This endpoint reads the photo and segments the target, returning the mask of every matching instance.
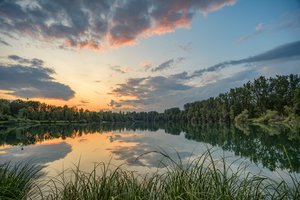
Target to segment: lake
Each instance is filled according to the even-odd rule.
[[[109,164],[113,167],[121,165],[126,169],[146,173],[159,169],[163,169],[166,158],[157,152],[162,152],[179,161],[178,156],[183,161],[195,158],[210,149],[212,153],[212,158],[218,160],[225,156],[225,161],[231,164],[231,169],[236,169],[241,166],[246,166],[246,172],[264,175],[276,180],[281,178],[288,179],[290,174],[294,174],[300,181],[300,143],[299,132],[282,127],[270,127],[261,125],[251,126],[200,125],[165,123],[105,123],[101,124],[72,124],[56,125],[50,124],[30,126],[0,126],[0,163],[25,161],[39,165],[44,169],[41,170],[49,175],[56,175],[63,170],[79,165],[81,169],[88,171],[92,170],[95,164],[101,162]]]

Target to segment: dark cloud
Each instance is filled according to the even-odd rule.
[[[36,58],[30,59],[23,58],[16,55],[9,55],[8,57],[9,59],[14,61],[20,64],[29,64],[33,66],[42,66],[44,65],[44,61],[41,60]],[[55,73],[54,70],[53,70],[49,68],[46,69],[49,70],[50,73]]]
[[[295,56],[300,56],[300,41],[295,41],[275,48],[263,53],[247,58],[235,61],[230,61],[234,64],[247,63],[260,62],[274,60],[284,59],[289,58]]]
[[[145,143],[139,143],[139,145],[131,147],[122,146],[116,147],[117,148],[110,150],[112,154],[116,155],[118,161],[119,160],[126,161],[126,163],[130,166],[143,166],[159,168],[165,168],[166,166],[171,164],[170,160],[169,160],[164,156],[157,152],[161,152],[161,149],[153,147],[153,144],[148,144],[144,142]],[[175,152],[174,150],[172,151],[168,150],[167,155],[169,156],[174,160],[178,162],[179,162],[179,157],[178,159],[178,155],[182,161],[183,160],[188,158],[192,155],[191,152],[185,151]]]
[[[187,72],[182,72],[180,73],[171,75],[169,76],[173,79],[177,79],[182,80],[189,79],[189,76]]]
[[[187,42],[189,43],[178,45],[178,46],[180,49],[186,52],[190,52],[192,49],[192,42]]]
[[[12,46],[10,44],[0,38],[0,43],[6,46]]]
[[[68,100],[74,97],[75,92],[67,85],[57,82],[56,82],[52,76],[55,72],[53,69],[43,66],[44,62],[38,59],[27,59],[14,55],[8,56],[8,58],[17,62],[16,64],[6,64],[0,63],[0,90],[6,90],[10,91],[9,94],[24,98],[50,98]]]
[[[126,100],[122,100],[118,103],[121,105],[135,105],[133,106],[142,105],[149,105],[159,100],[159,98],[168,94],[172,94],[174,92],[184,91],[193,88],[191,86],[184,84],[179,80],[170,77],[158,76],[153,77],[139,78],[134,78],[128,79],[126,83],[122,84],[118,84],[116,88],[114,88],[110,94],[114,94],[116,96],[122,96],[133,97],[136,99]],[[117,102],[113,102],[114,104]]]
[[[198,12],[207,13],[220,9],[225,6],[234,4],[236,0],[213,0],[209,1],[205,0],[190,0],[186,1],[178,0],[146,0],[142,1],[138,0],[88,0],[90,1],[75,0],[71,3],[67,0],[59,0],[19,1],[3,0],[0,4],[0,28],[2,32],[24,35],[45,41],[57,41],[62,43],[61,47],[82,48],[88,48],[96,50],[100,50],[104,48],[107,38],[110,46],[117,46],[135,43],[139,36],[147,36],[155,34],[160,34],[173,31],[177,28],[181,28],[189,26],[193,18]]]
[[[83,104],[86,104],[91,103],[87,100],[81,100],[79,101]]]
[[[157,66],[157,67],[152,69],[151,71],[153,72],[160,71],[170,68],[177,64],[181,63],[182,61],[186,59],[187,58],[181,57],[180,57],[176,59],[170,59]]]
[[[162,76],[154,76],[156,77],[138,78],[134,78],[128,79],[126,83],[124,84],[118,84],[118,87],[113,90],[112,93],[117,95],[118,96],[131,96],[144,98],[142,97],[148,97],[149,95],[154,93],[159,94],[163,94],[166,90],[168,91],[185,90],[190,89],[190,86],[185,85],[180,83],[180,82],[175,79]]]
[[[174,63],[174,59],[169,59],[171,60],[168,60],[164,62],[155,68],[151,70],[154,72],[157,71],[165,70],[164,69],[172,67],[173,63]]]
[[[185,76],[184,78],[188,79],[197,77],[201,76],[205,73],[208,72],[212,72],[220,70],[224,68],[229,67],[233,65],[244,64],[248,64],[260,62],[265,62],[275,60],[280,60],[298,56],[300,56],[300,41],[296,41],[291,43],[285,44],[270,50],[260,54],[250,57],[238,60],[227,61],[225,62],[219,63],[210,67],[199,70],[196,71],[189,76]]]
[[[127,73],[129,70],[130,69],[126,67],[122,67],[117,65],[115,66],[110,66],[110,69],[116,72],[123,74]]]
[[[119,103],[113,100],[112,99],[108,105],[109,107],[116,108],[122,107],[122,104]]]
[[[118,46],[124,44],[130,44],[135,42],[135,38],[151,27],[151,19],[149,15],[149,9],[151,5],[149,1],[132,0],[130,1],[124,1],[116,6],[114,14],[112,21],[113,26],[111,29],[109,34],[110,38],[110,44],[113,46]]]

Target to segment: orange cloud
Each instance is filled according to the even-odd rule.
[[[161,35],[167,33],[174,32],[176,28],[189,28],[191,25],[191,21],[190,19],[186,17],[182,17],[175,22],[170,22],[165,18],[158,22],[154,27],[149,30],[150,35],[152,35],[156,34]]]
[[[114,47],[117,48],[121,46],[127,45],[128,46],[132,46],[137,44],[136,38],[132,38],[120,37],[117,38],[112,36],[110,33],[108,36],[108,39],[110,47]]]

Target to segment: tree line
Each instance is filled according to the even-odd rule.
[[[105,121],[110,122],[143,121],[176,121],[202,123],[214,123],[218,122],[231,123],[237,120],[244,121],[251,118],[268,117],[272,119],[293,116],[300,116],[300,76],[292,74],[285,76],[285,75],[268,78],[262,76],[252,82],[250,81],[244,84],[243,86],[230,89],[228,92],[220,94],[216,97],[212,97],[208,99],[185,104],[183,111],[179,107],[167,109],[161,114],[155,111],[145,112],[121,112],[101,111],[97,112],[93,111],[85,110],[81,108],[64,106],[56,106],[30,100],[26,101],[18,99],[13,101],[0,99],[0,121],[14,120],[18,119],[44,121],[94,122],[101,122]]]
[[[157,121],[162,120],[163,115],[155,111],[147,112],[126,112],[98,111],[100,112],[91,111],[82,108],[78,109],[77,107],[70,107],[66,105],[62,106],[58,106],[50,105],[36,101],[32,101],[30,100],[26,101],[18,99],[12,101],[4,99],[0,99],[0,121],[28,120],[44,121],[55,122],[59,121],[78,122],[115,122],[138,121]]]
[[[230,89],[228,92],[220,94],[216,97],[212,97],[208,99],[191,103],[184,104],[184,110],[182,111],[178,108],[173,108],[165,110],[164,115],[165,119],[173,121],[181,120],[185,121],[203,123],[227,122],[230,123],[239,120],[244,121],[249,119],[258,118],[265,119],[270,118],[270,120],[278,118],[278,120],[293,116],[293,119],[300,115],[300,76],[291,74],[287,76],[279,76],[267,78],[261,76],[252,82],[250,81],[244,84],[243,86]]]

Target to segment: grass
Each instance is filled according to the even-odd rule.
[[[30,196],[33,196],[33,189],[35,186],[35,181],[39,176],[39,168],[28,163],[22,164],[21,163],[12,165],[11,163],[0,164],[0,199],[2,200],[6,200],[19,199],[17,200],[25,199]]]
[[[160,154],[165,158],[163,164],[167,167],[162,170],[144,175],[122,169],[122,166],[113,168],[110,164],[106,165],[102,163],[95,165],[94,170],[88,173],[80,170],[78,166],[69,172],[65,171],[58,176],[42,181],[44,186],[40,183],[35,184],[34,177],[38,171],[28,165],[24,166],[18,165],[13,168],[15,170],[9,170],[9,165],[1,165],[1,176],[4,176],[6,181],[1,181],[0,187],[4,188],[7,183],[11,184],[2,195],[0,199],[13,199],[11,195],[22,185],[22,188],[15,199],[29,198],[34,194],[35,199],[64,200],[91,199],[95,200],[108,199],[112,200],[123,199],[143,199],[152,200],[162,199],[166,200],[171,199],[230,199],[300,199],[300,182],[291,176],[292,185],[288,185],[287,181],[276,182],[266,177],[251,174],[245,172],[246,167],[241,164],[236,171],[231,168],[234,162],[228,165],[223,158],[217,161],[213,159],[210,150],[196,158],[183,162],[178,154],[178,161],[161,152],[150,152]],[[15,179],[22,184],[13,184]]]

